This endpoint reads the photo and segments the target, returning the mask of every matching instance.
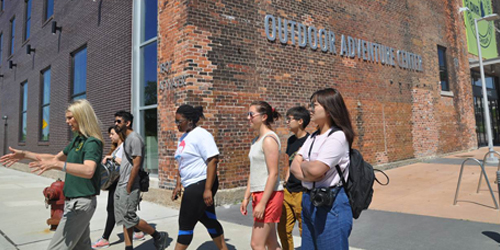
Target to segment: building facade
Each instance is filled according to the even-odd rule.
[[[347,103],[356,133],[354,147],[360,150],[368,162],[379,165],[440,155],[452,152],[476,148],[484,131],[480,129],[482,118],[476,104],[481,99],[474,90],[477,80],[472,61],[478,58],[468,50],[465,15],[458,11],[467,0],[384,1],[308,1],[292,0],[254,1],[240,0],[198,1],[164,0],[60,1],[56,0],[26,1],[3,0],[4,8],[0,15],[0,76],[0,115],[7,115],[7,137],[0,135],[7,144],[30,150],[56,153],[69,141],[70,135],[64,122],[64,109],[71,99],[86,97],[93,103],[104,129],[111,124],[114,110],[130,109],[136,117],[134,128],[144,136],[146,144],[146,166],[151,173],[157,174],[160,188],[172,188],[175,184],[176,166],[173,158],[179,136],[174,120],[174,112],[178,106],[185,103],[204,106],[206,119],[200,123],[213,134],[221,153],[221,160],[218,170],[222,189],[242,188],[246,185],[249,169],[248,152],[253,135],[245,115],[252,100],[266,100],[282,114],[295,105],[309,106],[309,97],[316,90],[328,87],[340,89]],[[274,126],[282,141],[284,153],[287,138],[290,134],[283,121],[278,121]],[[499,92],[496,67],[493,63],[488,72],[493,93]],[[25,39],[27,19],[30,23],[30,37]],[[46,81],[50,81],[50,96],[44,92]],[[499,4],[488,2],[494,12],[498,12]],[[488,0],[474,0],[480,8]],[[48,6],[53,6],[52,16],[46,15]],[[51,30],[53,20],[61,29]],[[28,44],[36,50],[27,55]],[[82,64],[86,64],[85,77],[80,69]],[[44,118],[47,109],[50,119]],[[31,13],[25,10],[31,4]]]

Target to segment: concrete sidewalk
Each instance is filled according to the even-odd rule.
[[[390,184],[386,186],[374,185],[375,193],[370,210],[363,212],[359,219],[355,220],[350,239],[351,249],[372,249],[376,250],[401,249],[498,249],[500,245],[500,211],[494,208],[492,198],[484,182],[479,193],[475,193],[479,177],[479,167],[471,164],[466,166],[457,205],[453,205],[460,165],[465,158],[472,157],[483,158],[484,149],[474,151],[425,161],[385,171],[390,176]],[[3,199],[0,202],[0,249],[46,249],[53,234],[45,222],[51,212],[45,208],[42,191],[55,180],[1,167],[0,168],[0,194]],[[252,218],[241,216],[239,212],[239,205],[217,207],[217,214],[223,225],[229,249],[250,249],[250,239]],[[174,248],[178,230],[178,213],[176,209],[144,201],[138,214],[160,231],[166,231],[169,235],[169,250]],[[91,222],[91,238],[96,241],[101,235],[105,224],[107,192],[102,192],[98,199],[98,206]],[[198,224],[195,230],[195,236],[189,249],[216,249],[204,227]],[[113,244],[109,249],[124,249],[122,229],[116,226],[110,239]],[[497,186],[494,182],[496,166],[488,166],[487,171],[496,199],[498,199]],[[136,249],[154,249],[152,238],[148,235],[145,241],[134,242]],[[296,249],[300,249],[300,236],[295,232],[295,241]]]

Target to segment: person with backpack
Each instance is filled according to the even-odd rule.
[[[302,232],[302,218],[301,220],[303,188],[300,180],[297,179],[290,171],[290,166],[296,154],[303,144],[309,135],[309,134],[305,129],[308,125],[310,121],[310,116],[309,112],[305,107],[297,106],[288,110],[286,114],[286,124],[293,135],[288,138],[286,153],[288,158],[287,162],[284,186],[284,199],[282,212],[280,220],[278,224],[278,232],[283,250],[295,250],[292,233],[297,220],[300,233]]]
[[[311,120],[318,126],[318,130],[307,139],[292,163],[291,172],[301,181],[303,186],[306,190],[303,195],[302,204],[302,217],[303,221],[302,240],[302,249],[337,249],[348,250],[349,246],[348,239],[352,229],[353,217],[348,197],[343,187],[340,176],[347,179],[349,175],[350,151],[354,137],[350,116],[341,94],[338,90],[331,88],[315,91],[310,98],[311,106]],[[337,171],[337,164],[343,173],[339,175]],[[332,130],[336,131],[330,134]]]
[[[38,153],[10,148],[11,153],[1,157],[0,162],[8,167],[22,159],[32,160],[29,165],[33,172],[38,172],[39,175],[49,170],[58,170],[66,173],[63,193],[66,199],[64,205],[64,214],[48,246],[47,250],[60,250],[87,249],[91,248],[90,231],[90,221],[95,211],[97,204],[96,195],[100,194],[100,174],[97,169],[102,157],[103,139],[99,121],[90,103],[84,99],[79,99],[70,104],[66,110],[66,122],[70,127],[75,136],[71,142],[61,151],[55,155]]]
[[[218,189],[217,165],[219,160],[219,152],[213,136],[205,129],[197,125],[200,118],[204,118],[202,106],[194,107],[190,105],[184,104],[177,109],[175,116],[175,122],[179,131],[183,133],[179,140],[177,149],[174,157],[178,164],[177,179],[177,183],[172,195],[171,199],[176,200],[180,194],[183,185],[184,193],[182,196],[179,218],[179,231],[175,250],[182,250],[187,249],[192,240],[194,228],[198,221],[204,225],[216,246],[220,249],[226,250],[228,249],[225,241],[222,226],[217,219],[215,210],[214,197]]]
[[[92,249],[97,249],[106,248],[110,246],[109,238],[115,225],[114,204],[114,195],[117,185],[118,179],[107,189],[108,193],[107,206],[106,208],[107,212],[107,217],[105,227],[101,238],[99,238],[96,242],[92,244]],[[111,160],[115,165],[120,166],[123,155],[123,143],[124,139],[122,134],[115,131],[115,126],[110,126],[108,129],[108,133],[111,140],[111,148],[108,154],[102,159],[102,164],[106,164],[106,161]],[[134,227],[134,233],[133,240],[145,240],[144,233]]]
[[[265,249],[274,250],[281,249],[277,239],[276,230],[276,225],[280,220],[283,202],[283,188],[280,184],[279,171],[279,159],[281,144],[280,140],[276,133],[272,130],[271,124],[282,116],[265,101],[257,101],[251,103],[247,117],[250,126],[258,135],[253,141],[249,151],[250,167],[250,173],[244,197],[240,207],[240,211],[243,215],[247,215],[247,208],[250,198],[252,202],[254,222],[252,230],[251,243],[251,249]]]
[[[168,237],[166,232],[158,232],[145,221],[139,218],[136,213],[138,205],[140,201],[140,197],[139,170],[143,168],[144,158],[144,143],[142,138],[139,134],[132,130],[133,116],[131,113],[124,111],[119,111],[115,113],[115,128],[116,132],[121,133],[125,139],[123,146],[123,155],[120,168],[120,176],[114,196],[115,219],[118,225],[123,225],[124,238],[126,250],[133,250],[132,242],[133,226],[152,236],[154,240],[154,246],[159,250],[166,249]]]

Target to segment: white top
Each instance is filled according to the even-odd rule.
[[[250,163],[250,192],[259,192],[264,191],[266,183],[268,179],[269,175],[269,171],[266,163],[265,158],[264,152],[262,147],[263,145],[264,138],[268,137],[274,137],[278,144],[278,148],[281,149],[281,144],[277,135],[272,130],[263,136],[257,141],[253,143],[250,149],[249,155]],[[283,190],[283,186],[279,185],[280,181],[279,174],[273,191],[279,191]]]
[[[114,157],[122,159],[123,157],[123,143],[122,143],[112,152],[111,156],[115,156]]]
[[[184,187],[186,187],[192,184],[207,179],[207,159],[219,155],[219,151],[212,135],[206,129],[199,127],[197,127],[187,133],[183,134],[179,140],[177,149],[175,153],[175,158],[178,162],[179,172],[181,178],[181,182]]]
[[[328,187],[342,183],[335,167],[337,164],[344,173],[345,180],[347,180],[349,169],[348,167],[350,162],[349,155],[349,144],[346,139],[344,132],[340,130],[335,132],[328,136],[331,129],[325,133],[318,135],[313,139],[309,136],[297,154],[301,155],[307,161],[321,161],[330,167],[321,181],[316,182],[316,187]],[[308,189],[313,189],[313,182],[302,181],[303,186]],[[313,140],[315,141],[309,159],[309,150]]]

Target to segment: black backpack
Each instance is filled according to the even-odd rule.
[[[335,166],[341,180],[346,193],[348,197],[354,219],[358,219],[362,211],[367,209],[372,201],[373,193],[373,185],[375,180],[380,184],[386,186],[389,182],[389,178],[383,171],[373,168],[372,165],[365,161],[364,160],[361,154],[358,150],[350,148],[350,155],[349,176],[347,182],[343,177],[343,173],[338,165]],[[374,172],[375,170],[380,172],[387,178],[387,182],[383,184],[376,178]],[[328,136],[335,132],[340,130],[339,128],[333,127]],[[313,136],[318,133],[316,131]]]

